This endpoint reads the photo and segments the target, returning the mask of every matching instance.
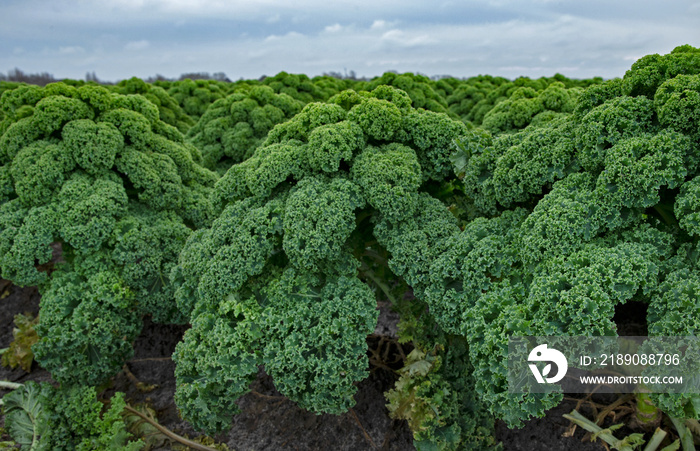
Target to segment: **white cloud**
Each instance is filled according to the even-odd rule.
[[[79,46],[67,46],[63,47],[59,47],[59,54],[64,55],[66,55],[81,54],[85,52],[84,48],[83,48]]]
[[[325,32],[332,33],[336,33],[342,30],[343,28],[339,23],[335,23],[335,24],[328,26],[327,25],[324,29]]]
[[[264,40],[264,42],[274,42],[278,41],[296,39],[302,37],[304,37],[304,35],[300,33],[292,31],[284,35],[271,35],[267,36]]]
[[[150,47],[150,42],[147,40],[140,40],[138,41],[132,41],[127,43],[124,47],[125,50],[130,51],[137,51],[146,49]]]
[[[394,28],[399,24],[398,20],[389,21],[381,19],[378,19],[373,21],[372,25],[369,28],[369,30],[380,31],[389,29]]]
[[[408,33],[398,29],[392,29],[382,34],[380,40],[403,47],[412,47],[437,43],[438,41],[425,34],[416,35],[412,33]]]

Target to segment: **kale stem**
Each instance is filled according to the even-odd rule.
[[[364,255],[371,258],[385,266],[389,263],[388,262],[387,259],[381,256],[376,250],[370,248],[366,248],[363,254]]]
[[[672,226],[677,224],[676,218],[672,214],[667,211],[667,207],[661,204],[656,204],[653,208],[659,215],[666,224]]]
[[[385,295],[393,305],[398,305],[397,301],[391,293],[390,288],[380,279],[376,277],[376,276],[366,264],[362,263],[361,270],[362,275],[370,279]]]
[[[636,420],[643,424],[655,423],[659,418],[660,412],[646,392],[636,393]]]

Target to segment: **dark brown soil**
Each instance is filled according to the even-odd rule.
[[[252,391],[237,402],[243,412],[233,417],[232,431],[213,438],[225,443],[233,450],[354,450],[360,451],[376,449],[401,451],[414,449],[411,434],[406,422],[391,419],[386,408],[383,393],[392,387],[395,380],[393,373],[385,369],[375,368],[367,379],[358,385],[357,403],[351,412],[339,416],[314,414],[299,408],[276,392],[272,379],[261,370],[256,381],[252,385]],[[125,392],[129,401],[133,403],[147,402],[156,410],[159,422],[176,433],[193,437],[199,435],[180,417],[172,400],[175,388],[174,365],[169,358],[187,327],[158,325],[147,320],[142,333],[135,343],[135,357],[126,364],[134,377],[147,384],[158,384],[157,388],[147,393],[140,392],[131,378],[123,371],[114,377],[112,389]],[[583,432],[578,429],[573,437],[563,437],[570,424],[560,415],[570,412],[575,406],[573,402],[565,402],[543,418],[530,421],[520,430],[511,430],[499,421],[496,425],[496,434],[506,451],[527,450],[604,450],[599,443],[582,442]],[[39,295],[35,287],[23,288],[8,286],[8,296],[0,301],[0,348],[7,347],[12,340],[13,317],[16,313],[38,312]],[[11,370],[0,366],[0,379],[17,382],[51,380],[50,374],[36,365],[29,375],[20,369]],[[391,329],[377,331],[391,334]]]

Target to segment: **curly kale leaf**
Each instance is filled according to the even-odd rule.
[[[447,241],[450,237],[459,232],[456,219],[448,209],[439,201],[424,193],[415,197],[415,204],[412,209],[415,213],[411,220],[394,221],[392,217],[382,216],[374,228],[374,235],[379,243],[392,254],[388,264],[392,271],[397,275],[402,276],[413,289],[416,294],[421,295],[430,278],[430,266],[433,260],[446,250]]]
[[[697,300],[697,295],[700,288],[700,274],[688,267],[670,273],[658,288],[658,292],[651,301],[648,311],[649,330],[650,335],[661,336],[695,336],[700,329],[700,305]]]
[[[404,131],[407,136],[402,140],[405,144],[415,148],[422,171],[422,181],[432,180],[442,181],[450,177],[451,171],[451,155],[453,151],[453,141],[455,137],[466,134],[469,128],[462,123],[451,119],[447,115],[428,111],[414,110],[405,116],[403,122]]]
[[[495,197],[500,205],[509,209],[514,204],[526,202],[540,195],[556,181],[561,179],[578,169],[575,159],[575,149],[573,141],[573,125],[571,121],[565,119],[553,121],[545,126],[529,129],[512,136],[497,137],[494,141],[495,151],[499,156],[493,171],[493,187]]]
[[[360,127],[355,123],[347,121],[343,121],[337,123],[321,126],[314,129],[308,136],[308,148],[307,146],[309,164],[313,170],[318,171],[320,170],[331,173],[339,171],[341,162],[350,162],[358,152],[365,147],[365,137]]]
[[[110,240],[114,249],[112,259],[121,269],[121,277],[136,296],[139,312],[144,315],[151,315],[154,322],[161,323],[182,323],[186,321],[173,301],[175,287],[170,280],[171,269],[176,265],[179,254],[191,232],[173,212],[153,212],[141,205],[131,205],[130,214],[115,224],[113,233]]]
[[[649,296],[656,288],[663,269],[662,260],[671,256],[671,236],[650,227],[641,227],[606,239],[598,239],[585,245],[577,252],[549,260],[538,268],[529,290],[528,303],[532,311],[533,324],[537,324],[538,334],[542,336],[566,334],[573,335],[613,335],[617,329],[612,320],[615,306],[636,297],[642,299]],[[567,315],[557,317],[557,312],[567,311]]]
[[[34,264],[44,265],[51,260],[53,253],[51,246],[58,229],[56,208],[52,205],[30,208],[23,206],[19,199],[15,199],[0,205],[0,268],[2,268],[2,277],[20,285],[37,285],[45,281],[47,277],[46,272],[40,272]]]
[[[265,345],[262,354],[266,370],[272,376],[279,391],[302,407],[313,411],[340,414],[355,404],[353,397],[357,390],[355,384],[368,376],[368,363],[366,359],[366,337],[374,331],[378,315],[375,298],[371,290],[356,277],[335,276],[320,280],[314,276],[298,274],[295,270],[287,270],[264,291],[266,295],[263,325]]]
[[[107,122],[99,123],[86,119],[72,121],[65,126],[62,131],[63,142],[76,164],[92,175],[96,175],[110,170],[114,164],[115,158],[123,147],[124,139],[115,126]]]
[[[189,141],[203,151],[203,166],[224,172],[233,164],[246,160],[265,139],[268,133],[274,126],[290,119],[303,108],[303,104],[285,94],[275,94],[273,90],[266,86],[256,86],[248,90],[240,90],[224,98],[215,101],[195,126],[190,129],[187,136]]]
[[[682,261],[683,267],[669,273],[664,281],[659,286],[649,305],[647,316],[649,327],[649,335],[664,337],[670,336],[689,337],[696,337],[700,328],[700,304],[697,299],[700,292],[700,276],[696,266],[684,257]],[[656,393],[650,395],[655,405],[671,416],[678,418],[700,418],[700,396],[694,393]],[[698,366],[697,356],[699,352],[696,340],[692,340],[685,352],[680,366],[673,370],[683,376],[685,383],[690,378],[690,383],[697,382]]]
[[[579,120],[575,138],[580,164],[586,170],[592,172],[599,171],[605,163],[607,151],[619,141],[646,133],[653,133],[656,129],[653,119],[655,114],[652,101],[644,97],[633,97],[619,96],[611,99],[592,109]]]
[[[508,392],[507,368],[508,354],[508,338],[512,336],[525,336],[534,335],[527,309],[524,307],[527,290],[526,284],[518,281],[517,277],[496,283],[462,314],[462,327],[466,330],[462,333],[469,343],[469,356],[474,368],[475,391],[490,413],[506,422],[511,427],[521,426],[523,419],[543,416],[545,411],[561,403],[562,395],[557,393],[539,394],[521,394]]]
[[[388,72],[380,76],[355,88],[370,91],[374,91],[389,86],[406,93],[409,101],[407,106],[439,113],[448,113],[447,102],[438,92],[437,83],[422,75],[410,73],[397,74]]]
[[[589,173],[575,173],[554,184],[552,190],[540,200],[521,228],[523,232],[519,239],[525,265],[532,265],[556,255],[563,255],[575,251],[584,243],[609,230],[613,230],[626,226],[640,217],[641,211],[625,209],[619,210],[603,201],[596,190],[594,178]]]
[[[267,260],[280,251],[282,243],[279,236],[283,230],[284,198],[264,203],[250,198],[228,206],[214,223],[211,229],[198,230],[191,235],[181,253],[179,259],[179,265],[174,268],[171,277],[178,282],[175,295],[178,306],[183,314],[196,316],[201,309],[216,309],[219,302],[230,294],[241,289],[248,278],[262,274]]]
[[[52,143],[51,141],[41,140],[28,145],[18,152],[10,168],[10,173],[14,181],[15,191],[22,202],[29,206],[41,205],[49,202],[67,179],[69,174],[75,167],[75,162],[62,144]]]
[[[483,214],[492,215],[496,214],[499,206],[511,208],[516,204],[533,203],[557,181],[578,170],[575,147],[573,142],[575,125],[570,119],[562,118],[538,127],[530,127],[518,133],[494,137],[487,132],[479,130],[469,132],[456,141],[457,150],[452,156],[453,170],[464,181],[464,192]]]
[[[70,121],[85,119],[93,119],[95,114],[90,107],[79,99],[68,97],[61,95],[51,95],[40,100],[36,103],[31,120],[32,124],[44,135],[50,135],[59,130]]]
[[[192,320],[192,325],[176,348],[173,357],[176,367],[177,389],[175,393],[175,402],[191,424],[197,429],[211,433],[224,430],[230,426],[231,416],[240,410],[235,401],[249,390],[249,385],[256,377],[261,360],[258,349],[261,332],[255,323],[259,313],[259,307],[253,302],[238,302],[232,298],[221,307],[220,312],[200,314]]]
[[[429,276],[430,281],[425,290],[425,298],[434,316],[442,328],[449,333],[458,334],[462,331],[462,314],[466,306],[474,304],[481,295],[501,280],[519,275],[522,267],[516,243],[520,226],[528,214],[525,210],[506,211],[499,217],[492,219],[479,218],[467,224],[462,233],[452,234],[443,245],[444,251],[437,255],[430,267]]]
[[[274,127],[269,133],[262,146],[280,143],[293,140],[307,142],[309,138],[309,132],[320,126],[337,123],[346,119],[348,113],[341,106],[336,104],[316,103],[309,103],[302,110],[291,119]]]
[[[355,106],[349,111],[348,116],[349,120],[358,124],[370,140],[381,141],[386,141],[391,140],[402,131],[402,117],[401,110],[395,104],[383,99],[373,97]]]
[[[686,163],[693,151],[691,141],[685,136],[677,132],[664,131],[655,135],[642,135],[620,141],[607,151],[604,161],[604,168],[597,180],[596,191],[605,203],[621,208],[645,208],[654,206],[660,202],[660,192],[662,188],[672,189],[681,185],[687,174]]]
[[[317,272],[326,267],[339,267],[346,259],[343,251],[344,245],[355,227],[355,210],[364,207],[365,203],[358,186],[343,178],[338,178],[326,181],[320,178],[306,178],[297,184],[288,197],[283,218],[284,228],[283,248],[292,266],[312,272]],[[356,268],[352,265],[348,268],[351,272]]]
[[[123,216],[127,212],[128,196],[120,180],[109,173],[99,179],[81,172],[74,172],[62,187],[59,196],[58,210],[59,214],[59,228],[61,237],[79,253],[88,253],[98,251],[113,232],[117,219]]]
[[[399,144],[390,144],[379,148],[368,146],[353,162],[351,173],[354,182],[361,187],[364,195],[370,205],[385,215],[392,218],[398,218],[411,216],[415,210],[416,198],[416,193],[421,183],[421,168],[415,151],[409,147]]]
[[[40,305],[40,321],[36,328],[40,339],[33,349],[37,361],[50,372],[57,381],[68,384],[98,385],[117,372],[133,354],[132,343],[140,332],[142,325],[133,293],[116,274],[111,267],[99,272],[100,266],[106,266],[101,262],[84,262],[81,273],[67,269],[56,271],[49,282],[43,287]]]
[[[227,88],[226,84],[217,80],[193,80],[188,78],[172,83],[167,87],[161,85],[167,92],[178,104],[187,115],[196,120],[199,120],[203,114],[207,111],[208,107],[217,100],[226,96]]]
[[[508,338],[514,336],[585,335],[615,335],[616,327],[612,320],[615,306],[636,297],[647,298],[653,293],[660,278],[664,259],[671,256],[673,237],[650,227],[640,227],[608,238],[600,238],[584,245],[576,252],[551,259],[537,267],[532,279],[515,267],[509,277],[492,281],[487,290],[470,302],[462,304],[462,333],[470,343],[470,355],[475,368],[476,390],[491,412],[511,425],[519,425],[522,419],[534,415],[541,415],[560,401],[562,394],[532,395],[512,394],[508,392],[507,370]]]
[[[101,87],[86,85],[78,88],[58,83],[4,97],[8,111],[21,104],[33,107],[32,115],[18,119],[7,128],[0,139],[0,149],[3,165],[0,170],[1,194],[5,201],[18,200],[27,207],[23,214],[32,214],[33,209],[44,206],[56,214],[53,219],[46,215],[45,230],[37,235],[48,244],[41,256],[30,256],[34,251],[24,253],[26,267],[47,261],[49,234],[80,252],[93,252],[103,246],[116,221],[127,213],[127,201],[139,200],[158,210],[174,210],[188,223],[199,226],[211,223],[209,193],[217,176],[198,165],[198,150],[184,143],[184,139],[178,131],[159,120],[157,107],[139,95],[121,96]],[[0,247],[12,248],[17,228],[23,223],[32,222],[31,217],[19,218],[20,209],[12,208],[0,222],[9,224],[0,232],[7,237]],[[8,276],[18,263],[9,263],[10,257],[0,265]],[[37,283],[41,279],[34,277],[31,283]]]
[[[675,215],[678,220],[679,226],[688,233],[694,236],[700,235],[700,177],[695,177],[681,186],[679,194],[676,198],[674,206]]]
[[[700,75],[680,75],[663,83],[658,89],[654,98],[654,102],[659,121],[662,126],[687,135],[692,138],[697,148],[700,143]],[[699,165],[698,158],[694,157],[688,169],[693,174]]]
[[[700,49],[688,45],[684,45],[675,48],[672,52],[666,55],[653,54],[645,56],[636,61],[623,77],[623,93],[632,96],[645,96],[652,100],[658,87],[668,80],[682,74],[696,74],[700,69]]]
[[[152,85],[136,77],[130,79],[121,81],[116,85],[112,87],[114,91],[124,95],[132,95],[137,94],[145,98],[150,102],[157,107],[158,119],[171,126],[176,128],[182,133],[186,133],[194,124],[194,120],[187,115],[173,97],[161,87]]]
[[[575,103],[580,92],[580,89],[566,89],[563,83],[557,82],[551,84],[545,89],[539,92],[530,87],[521,87],[517,89],[505,100],[496,104],[484,117],[481,126],[495,134],[517,131],[524,128],[532,123],[546,122],[545,115],[550,114],[550,118],[562,113],[569,113],[573,111]]]
[[[305,104],[312,102],[324,101],[327,97],[323,90],[306,75],[302,74],[290,74],[283,71],[271,77],[265,77],[261,83],[273,89],[276,94],[284,94]]]

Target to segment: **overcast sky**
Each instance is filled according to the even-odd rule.
[[[225,72],[231,80],[277,74],[281,70],[313,76],[328,72],[355,71],[358,76],[375,76],[389,70],[437,75],[446,74],[461,77],[488,74],[514,78],[521,75],[536,77],[561,73],[573,78],[600,76],[607,78],[622,76],[636,59],[649,53],[669,53],[675,46],[687,43],[700,48],[700,0],[643,1],[639,0],[495,0],[485,1],[339,0],[0,0],[0,73],[17,67],[26,72],[48,72],[59,78],[84,78],[86,73],[95,71],[99,79],[114,81],[135,76],[144,78],[158,74],[173,78],[187,72]]]

